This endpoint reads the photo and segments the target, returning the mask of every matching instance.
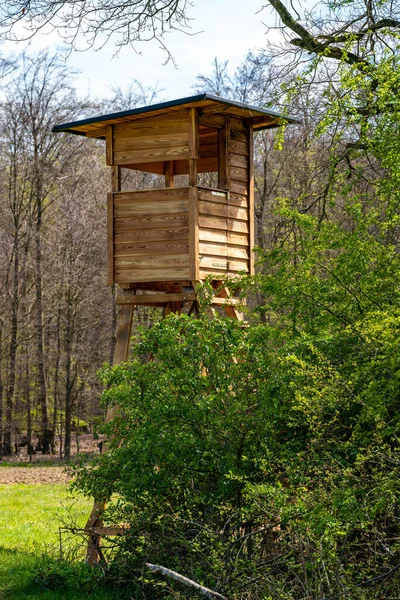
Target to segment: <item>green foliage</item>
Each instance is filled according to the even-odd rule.
[[[398,90],[399,67],[397,53],[380,55],[369,67],[338,65],[338,88],[325,90],[328,107],[316,133],[331,138],[330,170],[320,211],[296,211],[284,197],[278,209],[288,225],[287,234],[270,252],[259,253],[263,274],[248,282],[264,300],[255,310],[248,328],[232,320],[170,316],[140,336],[133,361],[103,370],[104,402],[121,408],[105,430],[111,441],[111,450],[88,469],[83,462],[75,467],[75,489],[98,498],[110,498],[107,516],[110,523],[123,522],[130,524],[130,532],[118,542],[113,566],[124,580],[137,582],[139,597],[189,597],[191,592],[163,582],[144,568],[145,561],[161,564],[231,598],[314,599],[345,597],[351,599],[398,598],[400,586],[399,508],[400,478],[399,434],[400,355],[398,342],[400,327],[400,264],[398,251],[400,152]],[[312,73],[313,66],[293,83],[300,86]],[[207,284],[201,295],[202,304],[207,303]],[[152,356],[151,362],[143,363],[143,356]],[[310,192],[309,206],[316,201]]]
[[[234,320],[178,317],[171,316],[143,335],[136,356],[152,353],[153,361],[144,364],[138,360],[103,371],[106,402],[121,405],[121,413],[108,425],[108,434],[114,436],[111,452],[101,457],[93,469],[78,468],[75,486],[97,497],[113,497],[108,510],[109,521],[130,523],[131,531],[120,543],[116,563],[129,561],[129,578],[142,583],[148,597],[160,597],[164,588],[157,588],[154,576],[143,576],[143,561],[160,563],[235,598],[261,597],[268,592],[275,598],[300,598],[304,587],[322,597],[343,585],[350,588],[390,569],[399,557],[398,545],[392,536],[397,526],[397,499],[399,491],[399,464],[395,438],[399,435],[398,402],[400,362],[396,342],[400,325],[400,314],[378,311],[352,327],[335,328],[329,335],[285,335],[279,327],[261,325],[243,328]]]

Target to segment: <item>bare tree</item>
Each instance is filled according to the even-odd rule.
[[[117,49],[129,45],[134,47],[137,42],[155,40],[167,51],[168,58],[172,58],[164,42],[165,34],[173,30],[186,30],[189,26],[188,9],[191,5],[190,0],[106,0],[94,0],[90,2],[83,0],[17,0],[11,3],[3,3],[0,7],[0,24],[3,39],[23,41],[29,40],[38,32],[49,26],[57,30],[62,40],[73,48],[78,48],[82,37],[85,41],[87,48],[99,48],[112,39]]]

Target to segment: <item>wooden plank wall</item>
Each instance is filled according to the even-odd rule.
[[[247,206],[247,197],[244,195],[207,189],[198,187],[199,237],[199,275],[201,280],[210,275],[223,276],[229,274],[235,275],[241,272],[249,273],[249,212]]]
[[[229,192],[225,192],[203,188],[198,188],[199,234],[199,274],[201,280],[211,274],[216,276],[235,275],[241,272],[247,273],[252,272],[252,264],[250,254],[253,225],[251,221],[252,215],[252,188],[250,184],[251,174],[251,156],[250,132],[246,121],[232,117],[227,117],[225,122],[227,127],[227,132],[222,152],[220,143],[220,171],[223,160],[226,162],[224,179]]]
[[[136,121],[112,125],[112,147],[110,148],[109,136],[106,137],[107,147],[107,164],[112,164],[124,166],[139,164],[153,163],[164,161],[188,159],[189,155],[189,110],[182,110],[169,114],[148,118],[143,118]]]
[[[189,279],[189,187],[113,193],[114,207],[113,221],[114,233],[114,282],[121,284],[140,282],[179,281]]]

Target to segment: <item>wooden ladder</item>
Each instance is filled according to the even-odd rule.
[[[117,299],[117,304],[121,305],[118,321],[116,340],[113,363],[115,365],[127,360],[129,355],[131,333],[134,310],[136,306],[154,306],[163,307],[163,318],[171,313],[198,315],[198,302],[196,298],[195,285],[188,287],[183,287],[180,293],[136,293],[137,289],[124,289]],[[103,517],[107,499],[94,500],[94,505],[83,532],[88,536],[88,542],[86,560],[88,564],[93,566],[105,560],[101,548],[102,537],[123,536],[128,527],[120,526],[104,526]],[[238,309],[239,300],[230,296],[230,292],[221,281],[213,281],[213,287],[216,292],[212,297],[209,312],[210,316],[214,316],[216,307],[222,307],[228,316],[243,321],[243,315]],[[118,405],[107,409],[106,423],[114,418],[118,409]],[[107,451],[107,444],[103,444],[103,452]]]

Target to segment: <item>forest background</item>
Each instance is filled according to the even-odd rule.
[[[164,586],[156,578],[142,575],[144,561],[164,563],[230,598],[398,598],[399,587],[399,298],[398,217],[400,165],[398,8],[390,2],[320,2],[315,11],[289,12],[279,0],[270,0],[289,34],[281,47],[247,55],[235,71],[215,59],[212,76],[198,75],[195,88],[246,102],[277,107],[296,115],[301,124],[257,135],[255,146],[256,227],[259,262],[257,277],[247,282],[250,327],[244,329],[226,320],[168,318],[138,337],[132,363],[103,371],[104,402],[122,404],[126,416],[111,423],[115,441],[113,449],[93,466],[76,465],[76,488],[98,498],[118,493],[118,501],[109,505],[109,519],[130,523],[132,533],[116,546],[119,580],[135,575],[146,597],[183,597],[187,592]],[[74,95],[72,74],[56,57],[43,53],[3,61],[3,101],[1,105],[2,270],[1,307],[1,391],[3,451],[11,452],[17,436],[25,435],[29,445],[37,431],[43,453],[50,451],[56,435],[66,433],[60,454],[70,456],[72,429],[100,419],[98,368],[112,357],[116,324],[115,291],[105,288],[105,192],[109,179],[100,145],[94,141],[51,135],[52,125],[82,116],[150,103],[157,92],[134,84],[97,106]],[[129,187],[158,185],[154,176],[135,174]],[[145,311],[137,314],[137,325],[158,322],[158,314]],[[142,357],[150,351],[155,359],[144,365]]]

